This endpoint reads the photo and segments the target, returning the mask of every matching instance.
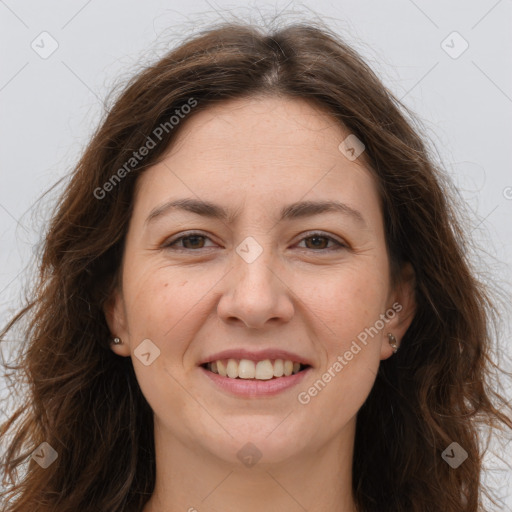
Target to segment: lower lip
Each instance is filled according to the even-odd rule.
[[[305,376],[311,369],[311,366],[295,374],[267,380],[254,380],[224,377],[210,371],[202,367],[200,367],[204,374],[223,390],[234,395],[244,397],[264,397],[273,396],[285,391],[300,383]]]

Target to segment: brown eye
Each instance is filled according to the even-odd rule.
[[[183,243],[183,246],[188,249],[193,249],[202,248],[204,245],[204,239],[205,237],[201,235],[193,235],[189,236],[183,237],[180,239]]]
[[[191,233],[182,236],[165,244],[164,248],[170,248],[174,250],[196,250],[211,247],[205,245],[206,240],[210,240],[210,238],[205,235],[198,233]],[[305,248],[318,251],[322,251],[339,250],[347,247],[346,245],[329,236],[319,233],[315,233],[303,238],[300,243],[305,242]],[[329,247],[329,243],[333,243],[334,246]]]
[[[304,241],[307,249],[318,250],[334,250],[348,247],[335,239],[329,236],[318,233],[302,238],[301,242]],[[328,247],[329,242],[333,242],[335,245],[335,247]]]
[[[315,235],[315,236],[308,237],[304,240],[306,240],[306,246],[308,246],[308,248],[315,249],[326,249],[329,242],[329,240],[327,237],[319,236]],[[311,242],[309,247],[307,241]]]
[[[198,233],[190,233],[164,244],[163,248],[169,248],[177,250],[193,250],[211,247],[212,246],[205,246],[205,241],[210,239],[205,235]]]

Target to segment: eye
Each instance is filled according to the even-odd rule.
[[[306,242],[306,249],[328,250],[338,250],[349,247],[334,238],[320,232],[314,232],[316,233],[311,233],[307,236],[301,239],[301,242]],[[330,243],[328,242],[333,242],[336,246],[329,248],[325,245]],[[308,241],[310,241],[309,246]]]
[[[320,232],[314,232],[305,237],[303,237],[299,243],[306,242],[306,249],[310,249],[316,252],[323,251],[340,250],[344,248],[348,248],[348,246],[340,242],[334,238]],[[172,250],[189,250],[193,251],[199,249],[208,248],[205,245],[206,240],[212,240],[207,236],[198,232],[190,232],[164,244],[163,248],[172,248]],[[333,243],[334,247],[328,247],[328,243]]]
[[[174,248],[177,244],[182,243],[183,245],[177,247],[177,250],[183,250],[181,249],[189,250],[200,249],[204,247],[204,241],[210,238],[205,235],[195,232],[191,232],[174,240],[164,244],[164,248]]]

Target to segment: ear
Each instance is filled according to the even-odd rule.
[[[393,355],[393,349],[389,343],[388,333],[393,334],[396,338],[398,347],[400,347],[401,341],[412,321],[416,311],[415,290],[416,286],[415,279],[415,273],[411,264],[407,262],[403,267],[398,281],[389,296],[388,312],[394,312],[394,316],[388,315],[389,320],[385,328],[382,339],[381,352],[381,359],[386,359]]]
[[[104,304],[103,309],[106,321],[111,333],[112,339],[117,336],[122,342],[119,344],[110,343],[111,349],[117,354],[121,356],[130,356],[129,334],[128,331],[126,317],[126,311],[122,292],[116,287]]]

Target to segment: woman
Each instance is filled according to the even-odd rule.
[[[356,53],[327,29],[309,25],[288,26],[269,35],[244,24],[227,24],[193,38],[135,77],[116,101],[82,157],[57,208],[47,234],[36,297],[7,327],[4,336],[26,317],[28,347],[19,364],[30,385],[30,399],[3,425],[2,438],[15,432],[3,458],[5,477],[29,461],[24,477],[7,492],[4,511],[247,511],[470,512],[482,510],[480,426],[503,424],[512,429],[510,410],[489,384],[491,304],[466,259],[463,234],[441,176],[399,104]]]

